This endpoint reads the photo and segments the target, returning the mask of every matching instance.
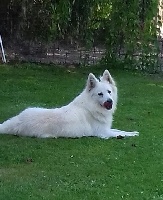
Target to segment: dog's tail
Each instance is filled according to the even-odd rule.
[[[0,134],[6,133],[5,132],[3,124],[0,124]]]
[[[19,120],[17,116],[13,117],[5,121],[1,124],[0,125],[0,134],[13,134],[18,132],[19,125],[18,127],[19,123]]]

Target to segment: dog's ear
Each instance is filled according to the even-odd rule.
[[[96,78],[94,75],[95,74],[90,73],[87,80],[87,87],[88,91],[90,91],[94,88],[95,88],[96,85],[98,80]]]
[[[114,80],[108,70],[105,70],[101,79],[103,81],[108,81],[110,84],[115,85],[116,85]]]

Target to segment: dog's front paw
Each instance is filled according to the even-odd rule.
[[[135,131],[133,132],[133,136],[139,136],[139,132]]]

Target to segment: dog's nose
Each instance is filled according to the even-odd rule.
[[[107,102],[111,104],[113,103],[112,99],[108,99]]]

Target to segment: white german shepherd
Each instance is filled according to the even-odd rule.
[[[107,139],[111,137],[124,136],[137,136],[139,132],[127,132],[114,129],[111,129],[113,118],[113,114],[116,108],[117,100],[117,88],[114,80],[111,76],[108,70],[105,70],[102,77],[98,80],[92,73],[89,74],[86,86],[82,93],[78,96],[69,104],[60,108],[49,109],[39,108],[28,108],[22,112],[18,115],[6,121],[0,125],[0,134],[10,134],[44,138],[52,137],[56,138],[61,137],[69,137],[73,138],[87,136],[94,136],[102,138]]]

